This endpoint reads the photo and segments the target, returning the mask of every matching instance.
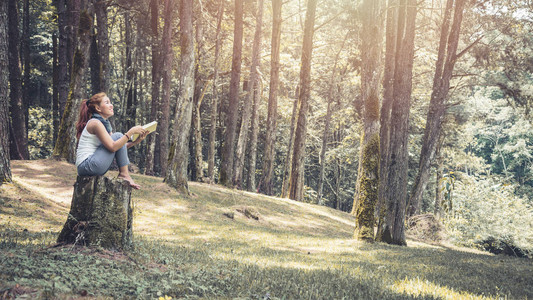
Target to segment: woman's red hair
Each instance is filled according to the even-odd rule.
[[[83,130],[88,122],[92,117],[93,113],[96,113],[96,106],[99,106],[102,100],[107,95],[103,92],[101,92],[92,96],[90,99],[83,100],[80,105],[79,117],[76,126],[77,133],[76,135],[77,139],[79,139]]]

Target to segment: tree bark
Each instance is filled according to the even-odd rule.
[[[57,239],[57,243],[76,244],[90,246],[100,246],[107,249],[114,249],[121,250],[133,247],[133,234],[132,230],[133,216],[133,208],[131,200],[131,187],[126,181],[119,179],[112,179],[103,176],[85,177],[78,176],[74,188],[73,196],[69,215]]]
[[[275,151],[274,147],[276,139],[277,121],[277,101],[279,89],[280,50],[280,43],[282,18],[281,14],[282,10],[282,0],[273,0],[272,3],[272,24],[271,51],[271,61],[270,82],[268,106],[268,110],[266,136],[264,151],[263,168],[263,173],[258,190],[268,195],[273,195],[273,184],[272,180],[273,174],[275,155]]]
[[[30,87],[31,62],[30,57],[30,9],[29,0],[23,0],[23,27],[22,42],[21,46],[22,50],[23,76],[23,85],[22,93],[23,105],[25,113],[26,129],[28,126],[28,121],[29,113],[28,109],[30,105],[30,95],[29,97]]]
[[[166,172],[165,180],[167,184],[184,193],[188,193],[188,183],[187,170],[189,154],[189,139],[192,113],[194,90],[194,77],[195,57],[193,27],[193,0],[181,0],[180,19],[180,48],[181,52],[180,75],[180,83],[181,91],[174,115],[174,119],[172,133],[172,148],[170,153],[168,170]]]
[[[361,95],[364,102],[363,111],[363,133],[361,137],[358,174],[353,208],[356,218],[356,223],[354,236],[360,240],[374,242],[374,210],[378,198],[380,151],[379,135],[380,105],[379,94],[380,90],[382,42],[382,2],[378,0],[365,0],[362,4],[361,10],[363,18],[362,23],[362,43],[361,48],[362,64],[361,77]]]
[[[202,85],[203,80],[201,72],[199,71],[201,62],[203,59],[203,29],[201,20],[197,20],[196,27],[196,34],[197,54],[195,60],[195,65],[194,76],[195,80],[194,95],[194,106],[192,127],[194,146],[194,173],[191,180],[202,181],[204,176],[203,169],[203,147],[201,117],[201,107],[207,86]]]
[[[391,244],[406,245],[404,227],[405,211],[407,196],[408,158],[408,138],[410,101],[412,88],[412,71],[414,56],[414,46],[415,24],[417,9],[417,5],[416,0],[401,0],[399,6],[398,29],[395,59],[395,66],[394,87],[393,97],[394,101],[391,110],[390,154],[388,182],[389,192],[389,198],[387,202],[387,214],[384,232],[382,240]]]
[[[97,24],[97,30],[96,34],[99,58],[99,84],[100,90],[97,92],[109,92],[109,38],[108,23],[107,10],[109,1],[103,0],[97,0],[95,4],[95,8]]]
[[[289,184],[292,165],[292,160],[293,156],[292,156],[294,145],[295,135],[294,135],[298,113],[298,97],[293,102],[293,107],[291,120],[291,124],[289,136],[289,142],[287,148],[287,154],[285,158],[284,168],[281,197],[286,199],[289,195]],[[298,86],[296,94],[299,95],[299,88]]]
[[[293,153],[292,162],[291,175],[289,181],[289,198],[294,200],[301,201],[303,192],[301,181],[304,175],[305,144],[307,129],[307,115],[309,108],[309,104],[311,85],[311,64],[315,16],[317,0],[308,0],[305,24],[300,74],[299,95],[298,101],[299,109],[298,118],[295,133],[294,149]]]
[[[226,112],[226,129],[224,135],[224,139],[219,179],[219,183],[228,186],[232,186],[234,161],[234,151],[239,97],[239,88],[241,69],[242,43],[243,37],[243,0],[235,0],[235,19],[233,45],[233,52],[231,78],[230,82],[229,103]]]
[[[53,145],[54,147],[57,140],[60,122],[59,99],[59,91],[58,86],[59,82],[58,59],[58,39],[57,34],[54,33],[52,37],[53,43],[53,48],[52,46],[53,54],[52,71],[53,75],[52,82],[53,89],[52,96],[52,101],[53,123]]]
[[[69,67],[70,63],[68,57],[67,45],[68,41],[68,33],[67,28],[69,27],[68,22],[68,17],[66,4],[66,0],[54,0],[58,14],[58,53],[57,64],[58,80],[57,87],[58,91],[59,113],[59,118],[60,120],[65,108],[68,96],[70,78],[69,71]],[[57,129],[59,132],[59,125]]]
[[[423,192],[427,185],[431,163],[434,159],[438,141],[442,127],[443,120],[446,112],[446,105],[448,98],[448,91],[450,86],[450,82],[457,57],[456,56],[461,25],[465,3],[465,0],[448,0],[444,17],[441,29],[441,35],[432,91],[427,119],[427,123],[424,131],[423,142],[420,156],[418,172],[413,187],[409,201],[407,217],[414,215],[418,213],[419,207]],[[450,28],[450,21],[452,10],[454,12],[452,24]],[[455,8],[452,7],[455,1]]]
[[[54,148],[53,157],[57,159],[65,159],[69,162],[74,163],[76,152],[76,132],[75,125],[78,115],[78,108],[85,95],[86,88],[86,84],[84,80],[84,75],[87,68],[92,29],[93,4],[90,1],[82,6],[82,10],[80,14],[79,37],[78,47],[75,53],[71,75],[70,92],[66,106],[62,118],[60,128],[58,135],[58,139]]]
[[[259,81],[256,86],[256,91],[254,94],[254,100],[252,114],[252,120],[251,131],[249,157],[249,167],[247,179],[247,189],[250,191],[255,192],[257,191],[256,184],[256,171],[257,149],[257,145],[259,126],[259,107],[261,100],[262,90],[262,86]]]
[[[174,58],[174,54],[172,50],[172,37],[173,11],[175,7],[173,0],[165,0],[165,5],[164,18],[165,22],[163,31],[162,42],[162,59],[161,63],[162,79],[162,95],[159,112],[158,125],[158,133],[157,138],[160,151],[159,155],[161,171],[164,178],[167,176],[169,156],[169,133],[170,99],[172,72],[172,67]]]
[[[395,58],[397,38],[398,10],[398,0],[389,0],[387,10],[386,32],[385,59],[383,81],[383,97],[380,116],[380,164],[379,177],[378,200],[376,207],[375,214],[377,218],[378,227],[376,237],[376,241],[382,241],[385,228],[385,220],[387,212],[387,205],[389,197],[388,177],[389,173],[390,147],[391,107],[392,109],[394,86]]]
[[[217,115],[218,115],[218,91],[217,87],[218,77],[218,62],[221,45],[221,40],[220,36],[221,28],[221,23],[223,18],[224,8],[224,0],[219,0],[216,32],[215,39],[214,69],[213,82],[213,89],[211,101],[211,108],[210,121],[209,136],[208,159],[208,177],[210,182],[214,183],[215,177],[214,179],[215,171],[214,173],[215,163],[215,153]]]
[[[22,89],[22,80],[19,41],[19,23],[18,13],[17,0],[8,0],[8,44],[9,66],[9,73],[10,99],[11,103],[10,108],[11,121],[10,136],[10,154],[12,159],[29,159],[28,144],[27,125],[25,107],[23,100]]]
[[[9,128],[9,91],[8,72],[2,71],[0,73],[0,186],[5,182],[10,182],[12,178],[10,166],[9,143],[9,134],[8,136]],[[0,1],[0,70],[7,70],[9,66],[8,49],[8,19],[7,15],[8,11],[6,1]]]
[[[151,20],[152,40],[151,45],[152,59],[151,72],[152,76],[151,81],[151,99],[152,97],[151,105],[150,122],[159,119],[159,106],[160,84],[161,80],[160,71],[159,37],[159,31],[158,27],[159,19],[159,9],[157,0],[151,0],[150,4],[151,16]],[[147,138],[147,143],[145,170],[145,174],[150,175],[155,175],[156,171],[159,170],[159,145],[155,142],[159,140],[158,135],[150,134]]]
[[[233,184],[239,188],[243,188],[243,175],[244,163],[247,141],[248,143],[248,133],[250,129],[251,116],[254,105],[254,96],[258,85],[260,60],[260,53],[263,18],[263,6],[264,0],[258,0],[257,3],[256,26],[252,50],[252,62],[250,72],[249,89],[244,102],[243,115],[237,144],[235,165],[234,168],[235,171],[233,180]]]

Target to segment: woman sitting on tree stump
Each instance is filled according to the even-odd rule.
[[[119,132],[112,133],[112,128],[108,118],[114,115],[113,109],[113,105],[108,97],[105,93],[99,93],[94,95],[88,100],[81,101],[80,112],[78,121],[76,125],[78,142],[76,162],[77,170],[79,176],[100,176],[105,174],[109,169],[114,158],[115,158],[119,169],[119,173],[118,177],[127,181],[135,190],[141,187],[134,182],[129,173],[128,166],[130,162],[127,153],[127,149],[140,143],[146,136],[148,132],[140,126],[133,127],[123,134]],[[129,141],[133,134],[139,134],[139,138],[132,142]]]

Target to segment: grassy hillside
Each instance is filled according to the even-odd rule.
[[[143,188],[132,193],[135,206],[134,233],[136,249],[128,253],[119,253],[96,248],[72,247],[51,247],[68,213],[76,173],[73,165],[49,160],[34,161],[13,161],[14,183],[0,186],[0,296],[20,294],[29,299],[37,298],[76,299],[174,299],[181,298],[230,299],[413,299],[533,299],[533,264],[532,260],[490,255],[472,250],[439,245],[431,245],[408,240],[408,247],[361,243],[352,239],[354,219],[348,214],[323,207],[224,188],[214,185],[189,183],[193,196],[186,197],[167,187],[159,178],[137,175],[132,176]],[[250,212],[259,219],[247,216],[242,212]],[[112,171],[107,176],[117,176]]]

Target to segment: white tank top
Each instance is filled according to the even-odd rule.
[[[80,137],[77,149],[76,158],[76,166],[80,165],[81,163],[95,152],[98,147],[102,144],[99,138],[94,134],[89,133],[87,129],[87,125],[94,119],[90,119],[84,129]]]

